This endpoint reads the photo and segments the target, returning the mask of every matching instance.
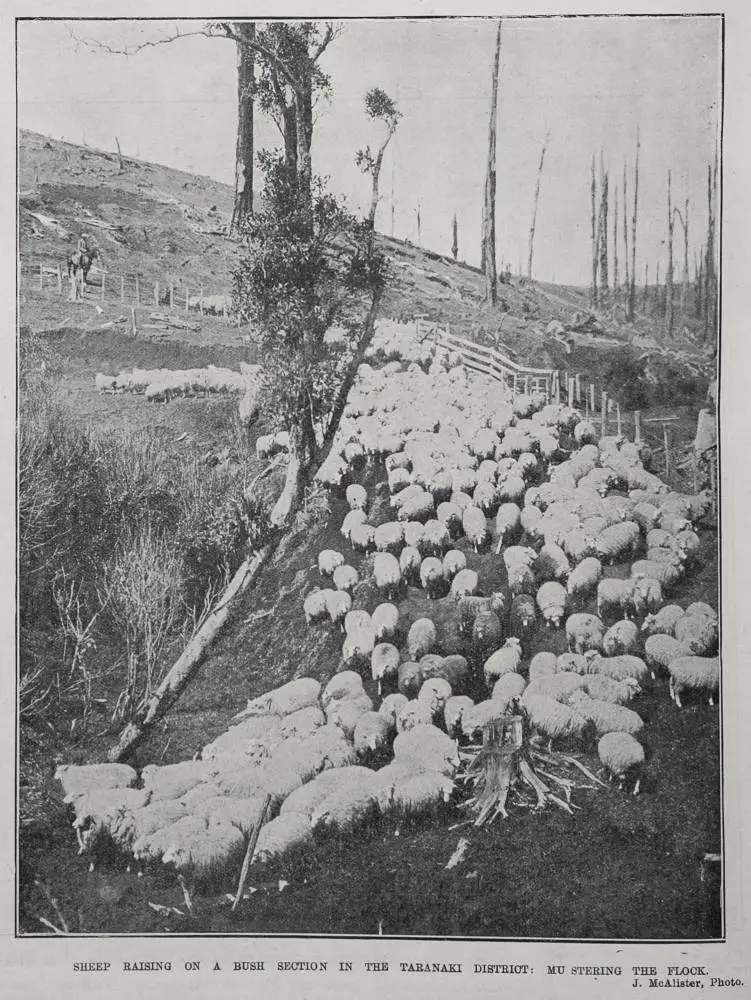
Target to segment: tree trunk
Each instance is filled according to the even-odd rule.
[[[635,313],[636,273],[636,244],[638,197],[639,165],[640,141],[640,134],[637,126],[636,150],[634,172],[634,194],[631,237],[631,284],[629,292],[628,317],[630,321],[633,321]]]
[[[379,198],[379,180],[385,151],[396,129],[398,123],[395,120],[388,128],[387,135],[379,150],[371,172],[372,180],[372,190],[371,203],[368,217],[371,230],[375,229],[375,220]],[[393,207],[393,189],[392,191],[392,209]],[[393,187],[393,177],[392,179],[392,189]]]
[[[600,306],[604,308],[607,304],[609,289],[608,246],[608,174],[605,170],[603,158],[601,153],[601,178],[599,234],[600,298]]]
[[[482,265],[485,281],[485,302],[495,305],[497,301],[496,240],[495,225],[496,173],[497,104],[502,22],[499,18],[497,30],[491,89],[491,101],[489,125],[488,155],[483,207],[481,253]]]
[[[531,225],[529,235],[528,262],[527,267],[527,276],[530,281],[532,277],[533,249],[541,179],[547,143],[549,138],[549,133],[543,142],[537,174],[533,206],[533,212]]]
[[[119,168],[119,172],[124,172],[125,168],[120,145],[119,140],[117,136],[115,136],[115,140],[117,149]]]
[[[705,254],[705,249],[702,245],[700,256],[695,268],[696,272],[695,312],[696,319],[700,319],[704,315],[703,298],[703,277]]]
[[[648,296],[649,289],[648,276],[649,273],[648,268],[648,264],[649,263],[645,262],[645,274],[643,296],[643,308],[645,315],[648,315],[648,307],[649,303]]]
[[[713,184],[712,167],[708,164],[707,189],[708,213],[708,222],[704,279],[705,331],[705,339],[711,330],[716,331],[717,317],[717,293],[715,267],[715,204],[716,182],[716,160],[715,162],[715,175]]]
[[[592,273],[591,302],[593,307],[596,308],[598,304],[598,290],[597,286],[598,268],[597,220],[596,211],[596,188],[595,165],[595,157],[593,153],[591,167],[591,183],[590,187],[591,199],[591,230],[592,252]]]
[[[244,218],[252,214],[253,208],[254,115],[255,83],[254,75],[255,65],[255,51],[250,47],[237,42],[238,60],[238,85],[237,100],[238,116],[235,167],[235,187],[234,204],[230,230],[235,231],[239,228]],[[242,38],[255,40],[255,23],[240,22],[235,24],[234,29]]]
[[[624,290],[626,301],[628,300],[630,286],[629,273],[629,249],[628,232],[627,213],[628,199],[627,194],[628,190],[627,183],[627,165],[624,159],[623,182],[623,193],[622,197],[623,209],[623,228],[624,250]]]
[[[615,314],[618,298],[618,233],[618,190],[616,185],[614,192],[614,196],[613,213],[614,217],[613,226],[613,316],[615,319]]]
[[[298,89],[295,94],[295,107],[297,142],[297,179],[302,208],[307,209],[310,215],[310,226],[312,231],[313,222],[312,215],[312,163],[311,152],[313,125],[312,102],[312,85],[309,78]]]
[[[452,245],[451,249],[454,260],[456,261],[458,257],[458,226],[456,213],[454,213],[452,225]]]
[[[673,316],[673,248],[674,216],[672,203],[671,180],[671,170],[668,175],[667,197],[668,219],[667,246],[667,263],[665,281],[665,331],[668,338],[672,336],[674,323]]]
[[[684,215],[682,220],[684,240],[684,253],[683,280],[681,292],[681,300],[680,305],[682,317],[686,317],[688,306],[689,282],[689,199],[686,198],[684,204]]]
[[[285,149],[285,163],[291,176],[296,177],[297,173],[297,147],[298,143],[297,136],[297,126],[296,109],[293,103],[285,107],[282,112]]]

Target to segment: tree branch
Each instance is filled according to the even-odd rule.
[[[336,27],[333,22],[327,22],[326,33],[320,44],[311,57],[312,62],[316,63],[331,42],[340,36],[342,32],[341,26]]]

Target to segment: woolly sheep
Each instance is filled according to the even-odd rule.
[[[451,541],[449,530],[445,523],[439,520],[431,519],[425,523],[422,537],[417,547],[421,555],[442,558],[445,552],[449,549]]]
[[[477,507],[473,506],[469,506],[464,509],[462,516],[462,524],[464,533],[476,552],[484,545],[488,537],[488,531],[487,520],[484,512]]]
[[[407,655],[409,660],[418,660],[422,656],[430,652],[437,641],[437,628],[431,619],[423,617],[416,620],[409,629],[407,640]]]
[[[352,739],[358,719],[365,713],[373,710],[373,703],[363,690],[362,695],[356,694],[330,702],[326,709],[326,717],[328,722],[341,730],[348,740]]]
[[[399,559],[399,563],[401,578],[406,582],[410,583],[415,581],[419,578],[419,574],[422,558],[419,552],[415,547],[409,546],[405,546],[402,550]]]
[[[541,677],[551,675],[557,673],[557,658],[555,653],[546,651],[540,651],[531,660],[529,668],[529,681],[531,682]]]
[[[592,649],[601,651],[605,631],[604,626],[600,618],[594,615],[585,613],[576,613],[569,616],[566,622],[566,635],[570,652],[583,653]]]
[[[628,775],[637,771],[637,775],[632,794],[638,794],[640,783],[638,771],[644,763],[645,757],[643,748],[629,732],[608,732],[598,740],[598,756],[608,775],[618,780],[622,788]]]
[[[637,713],[625,706],[592,698],[582,690],[571,693],[569,700],[569,704],[584,717],[593,723],[598,737],[610,732],[626,732],[632,735],[641,731],[644,725],[643,721]]]
[[[449,583],[460,571],[466,568],[466,557],[464,553],[459,550],[451,549],[444,555],[442,562],[442,571],[444,580]]]
[[[388,603],[382,603],[375,608],[371,617],[372,624],[377,641],[390,641],[394,639],[398,633],[399,619],[399,613],[398,609],[394,604]]]
[[[556,668],[558,672],[569,672],[581,674],[587,674],[590,666],[585,654],[568,652],[558,655],[556,662]]]
[[[639,525],[632,521],[623,521],[603,529],[596,538],[597,555],[603,561],[612,563],[624,558],[633,553],[640,537]]]
[[[459,654],[453,654],[448,656],[439,658],[440,662],[435,667],[432,672],[432,676],[444,679],[450,684],[453,691],[460,692],[465,689],[469,680],[469,665],[467,659]],[[426,668],[422,670],[426,679],[431,675]],[[419,662],[424,663],[425,657]]]
[[[367,523],[353,525],[350,534],[350,542],[354,550],[363,553],[370,551],[375,545],[375,530],[372,525]],[[335,573],[343,569],[343,567],[338,567]]]
[[[61,781],[66,801],[72,801],[73,797],[98,789],[128,787],[135,785],[138,779],[138,774],[133,768],[125,764],[102,764],[79,765],[65,764],[59,765],[55,773],[55,779]]]
[[[679,531],[676,538],[683,554],[687,565],[692,565],[696,560],[700,548],[701,542],[698,534],[692,530]]]
[[[460,493],[470,496],[477,485],[477,478],[474,472],[470,469],[455,469],[452,474],[452,484],[453,492]]]
[[[567,578],[570,572],[570,567],[567,556],[561,547],[554,543],[546,543],[537,557],[532,567],[536,580],[542,583],[551,580],[559,581]]]
[[[419,663],[413,660],[407,660],[400,664],[398,670],[398,686],[399,692],[409,698],[416,696],[424,680],[422,669]]]
[[[451,593],[457,598],[474,595],[477,590],[479,581],[477,573],[471,569],[465,569],[458,572],[452,581],[451,586]]]
[[[345,564],[336,568],[333,575],[333,581],[337,590],[345,591],[350,594],[358,582],[358,577],[357,570],[353,567]]]
[[[520,520],[523,531],[531,541],[537,542],[543,539],[542,529],[543,515],[541,510],[536,506],[525,505],[521,510]]]
[[[676,553],[666,548],[649,548],[646,553],[646,560],[661,563],[668,563],[672,565],[681,573],[683,567],[684,557],[682,553]]]
[[[422,674],[423,680],[440,676],[442,670],[444,659],[441,655],[433,653],[431,654],[426,654],[420,658],[419,663],[420,669]]]
[[[347,633],[342,648],[342,658],[345,664],[352,665],[359,665],[370,658],[375,645],[375,633],[371,624],[357,629],[353,629]]]
[[[554,674],[544,675],[528,683],[523,695],[522,704],[529,697],[534,697],[538,695],[544,695],[559,701],[566,701],[574,692],[583,688],[585,683],[585,676],[570,672],[559,672]]]
[[[178,819],[149,833],[142,833],[133,841],[132,851],[136,860],[159,860],[166,851],[173,847],[179,847],[195,837],[199,837],[206,831],[207,821],[205,817],[193,815],[184,815]]]
[[[496,491],[498,500],[502,503],[510,503],[521,504],[524,500],[526,489],[526,485],[525,481],[520,474],[510,473],[499,480]]]
[[[137,841],[141,841],[140,846],[145,848],[147,839],[157,831],[180,819],[184,818],[187,814],[187,808],[184,802],[176,799],[165,799],[134,809],[131,815],[132,822],[124,836],[117,835],[113,829],[113,838],[119,846],[131,849],[135,855]]]
[[[318,706],[308,706],[284,717],[280,722],[279,733],[282,740],[291,737],[307,738],[319,727],[325,724],[326,720],[325,715]]]
[[[385,467],[388,473],[396,469],[411,469],[412,462],[404,452],[398,452],[388,455],[385,461]]]
[[[172,799],[181,797],[187,791],[206,779],[210,774],[210,765],[201,760],[191,760],[161,766],[152,764],[142,768],[141,777],[143,786],[151,795],[151,801],[155,802],[161,799]]]
[[[440,597],[445,585],[445,580],[443,574],[443,566],[440,559],[432,557],[428,557],[422,560],[420,567],[420,580],[422,588],[426,591],[428,598]]]
[[[374,556],[373,571],[374,579],[378,589],[385,592],[390,598],[398,593],[401,583],[401,573],[399,561],[391,553],[379,552]]]
[[[344,621],[344,630],[346,634],[365,628],[371,628],[375,631],[371,617],[367,611],[359,609],[348,612],[345,616]]]
[[[656,527],[659,509],[655,505],[642,501],[635,504],[631,512],[631,517],[639,526],[642,532],[646,535]]]
[[[567,596],[566,589],[559,583],[555,581],[549,581],[542,584],[536,595],[536,602],[541,612],[546,625],[550,627],[559,628],[567,607]]]
[[[714,696],[719,688],[720,672],[719,657],[705,657],[690,655],[684,655],[672,660],[668,667],[670,675],[669,689],[671,698],[678,708],[682,708],[681,695],[688,691],[707,695],[710,707],[714,704]]]
[[[654,613],[663,605],[663,597],[662,586],[659,581],[649,577],[640,577],[635,580],[635,594],[637,598],[636,602],[641,612]]]
[[[596,536],[590,533],[581,526],[565,533],[562,540],[562,547],[565,553],[574,565],[581,563],[584,559],[596,557]]]
[[[297,850],[307,847],[312,844],[312,834],[310,820],[306,814],[288,811],[265,824],[260,831],[253,855],[252,861],[263,863],[283,856],[293,850]]]
[[[490,698],[486,700],[465,708],[461,716],[461,732],[471,740],[481,733],[485,725],[492,720],[501,717],[504,713],[507,706],[507,702]]]
[[[372,678],[378,682],[379,692],[383,680],[397,677],[400,658],[398,648],[389,642],[381,642],[374,646],[371,656]]]
[[[679,543],[677,535],[661,528],[655,528],[646,533],[646,545],[648,549],[664,548],[668,549],[677,555],[681,554],[681,547]]]
[[[584,444],[596,444],[599,438],[597,431],[593,423],[588,420],[581,420],[575,425],[573,433],[576,443],[580,446]]]
[[[112,788],[95,788],[85,792],[80,792],[66,800],[74,802],[75,819],[73,825],[79,844],[79,854],[91,848],[100,837],[109,834],[116,842],[128,847],[134,835],[133,811],[143,807],[149,802],[150,794],[148,790],[121,786]]]
[[[409,472],[404,468],[396,468],[388,471],[387,479],[389,491],[392,495],[397,493],[409,486],[412,480]]]
[[[424,492],[423,488],[417,484],[413,483],[391,496],[390,504],[393,509],[399,511],[404,504],[422,496]]]
[[[495,527],[498,538],[496,553],[500,553],[504,543],[510,538],[516,536],[522,527],[521,511],[519,507],[516,503],[506,502],[499,507],[496,514]]]
[[[453,491],[453,483],[451,474],[447,471],[438,471],[426,481],[425,487],[432,495],[436,504],[439,504],[447,501]]]
[[[520,594],[512,598],[509,619],[509,633],[521,640],[526,640],[533,634],[536,624],[536,614],[535,599],[527,594]]]
[[[654,614],[648,614],[642,623],[641,630],[649,636],[660,633],[670,635],[674,635],[674,628],[678,621],[684,617],[685,612],[680,606],[673,604],[671,605],[666,605]]]
[[[517,672],[522,657],[521,644],[517,638],[512,637],[507,639],[503,646],[489,657],[483,665],[483,675],[487,688],[492,689],[496,681],[506,673]]]
[[[404,540],[404,524],[400,522],[389,521],[382,524],[374,529],[374,542],[376,550],[380,552],[388,552],[394,555],[398,555],[402,548]]]
[[[648,560],[636,560],[631,567],[631,575],[632,579],[648,578],[657,581],[661,587],[668,589],[677,583],[681,575],[681,570],[675,565],[671,563],[660,563]]]
[[[404,541],[407,546],[417,549],[419,553],[424,533],[424,527],[422,523],[416,522],[409,522],[404,525]]]
[[[438,505],[436,512],[437,519],[443,522],[448,529],[452,537],[456,537],[462,531],[462,512],[459,506],[450,502],[443,502]]]
[[[472,625],[471,642],[473,653],[477,661],[483,661],[494,650],[498,648],[503,640],[503,626],[499,617],[493,610],[481,610],[476,616]]]
[[[514,672],[510,672],[500,676],[493,686],[491,693],[491,700],[502,704],[508,708],[513,701],[521,697],[527,685],[525,679],[519,674]]]
[[[395,727],[396,717],[408,700],[406,696],[399,692],[395,692],[386,696],[379,707],[378,712],[391,722],[389,723]]]
[[[321,705],[325,708],[330,702],[348,697],[353,694],[357,694],[363,690],[363,684],[361,676],[353,670],[344,670],[333,675],[322,692],[321,699]]]
[[[486,516],[494,516],[499,506],[499,500],[497,488],[493,483],[486,480],[479,480],[472,494],[473,505],[477,508],[483,511]]]
[[[591,698],[624,706],[641,692],[641,688],[636,680],[631,677],[627,677],[622,680],[616,680],[605,675],[594,674],[583,676],[583,689]]]
[[[392,731],[396,724],[385,715],[378,712],[366,712],[361,715],[356,724],[353,735],[354,748],[359,757],[382,751],[388,747]]]
[[[358,484],[351,484],[346,489],[346,500],[351,510],[360,510],[365,511],[367,508],[367,492],[364,487]]]
[[[454,489],[451,495],[449,502],[452,507],[460,511],[460,516],[466,508],[473,505],[471,496],[463,491]]]
[[[718,616],[716,611],[711,606],[704,602],[694,602],[686,608],[686,614],[695,617],[700,616],[705,617],[714,621],[718,621]]]
[[[629,654],[622,654],[615,656],[604,656],[593,650],[587,652],[586,656],[589,664],[589,671],[618,680],[623,680],[630,677],[642,684],[647,681],[650,672],[648,666],[642,658]]]
[[[303,609],[307,625],[324,620],[328,613],[327,602],[327,594],[329,591],[325,589],[316,589],[307,595],[303,603]]]
[[[532,569],[526,565],[520,564],[514,564],[507,571],[507,580],[509,592],[513,596],[522,594],[535,595],[537,588],[537,583]]]
[[[531,695],[527,696],[525,691],[523,702],[531,727],[548,739],[550,746],[556,740],[567,740],[573,738],[582,738],[586,732],[589,725],[588,720],[574,709],[544,694]]]
[[[694,655],[703,657],[712,656],[717,652],[718,642],[718,635],[717,622],[699,615],[695,616],[687,613],[674,626],[674,637],[685,646],[688,652]]]
[[[644,644],[644,657],[653,677],[657,670],[667,671],[672,661],[684,655],[688,655],[688,651],[679,640],[668,634],[658,633],[648,636]]]
[[[340,625],[344,631],[344,619],[351,609],[352,601],[350,594],[342,590],[324,590],[326,609],[333,625]]]
[[[336,568],[344,564],[345,560],[344,556],[336,550],[325,549],[320,552],[318,558],[318,567],[319,571],[322,576],[332,576]]]
[[[394,763],[407,762],[416,770],[434,770],[440,773],[452,775],[459,763],[457,745],[454,739],[444,733],[431,723],[414,727],[398,734],[394,741]]]
[[[572,569],[567,582],[567,591],[569,596],[578,601],[586,599],[593,594],[602,575],[602,565],[599,559],[592,556],[584,559]]]
[[[458,736],[462,729],[462,718],[464,713],[474,705],[474,701],[469,697],[465,695],[453,695],[446,700],[444,707],[444,725],[449,736]]]
[[[414,699],[408,701],[406,705],[398,712],[396,719],[396,731],[400,734],[412,729],[417,726],[427,725],[433,723],[433,712],[431,706],[428,702]]]
[[[448,803],[454,788],[453,780],[440,773],[430,771],[403,777],[395,781],[388,809],[401,816],[410,817],[420,816],[433,811]]]
[[[292,792],[282,805],[280,811],[280,816],[293,813],[307,816],[309,824],[314,809],[330,795],[337,791],[346,787],[360,788],[374,785],[375,772],[368,768],[358,765],[353,765],[348,767],[326,770],[320,773],[309,782]]]
[[[442,715],[445,704],[452,694],[452,689],[450,684],[444,679],[437,677],[433,677],[425,680],[420,689],[417,700],[427,704],[431,709],[433,721]]]
[[[411,497],[405,500],[399,508],[398,513],[399,520],[404,521],[417,521],[424,522],[434,516],[435,509],[433,497],[429,492],[422,491],[419,495]]]
[[[635,581],[631,579],[606,578],[600,580],[597,586],[597,612],[600,618],[621,620],[637,616],[642,612],[642,605],[640,597],[635,586]]]
[[[639,644],[639,627],[632,621],[624,618],[612,625],[605,634],[603,641],[603,652],[608,656],[634,653]]]
[[[348,540],[350,540],[352,528],[357,524],[361,525],[365,523],[367,519],[364,511],[357,509],[349,512],[345,517],[342,523],[341,529],[341,534]]]
[[[661,528],[675,535],[683,531],[691,529],[691,523],[687,518],[677,517],[660,513],[658,517],[658,523]]]
[[[192,831],[181,836],[173,835],[171,842],[164,852],[162,858],[163,864],[171,864],[179,872],[189,872],[194,878],[201,879],[222,870],[241,858],[245,847],[245,836],[241,830],[220,813],[206,818],[204,830],[196,833]]]

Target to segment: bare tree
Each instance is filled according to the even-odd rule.
[[[600,164],[600,198],[598,232],[600,283],[600,307],[606,307],[609,289],[608,248],[608,174],[604,166],[604,157],[601,151]]]
[[[703,295],[704,275],[705,249],[702,245],[698,258],[695,262],[695,315],[697,319],[701,319],[704,314]]]
[[[672,202],[671,179],[671,171],[668,171],[667,196],[667,220],[668,224],[667,241],[667,263],[665,281],[665,327],[667,336],[671,337],[673,330],[673,249],[674,225],[675,217]]]
[[[674,209],[674,213],[680,221],[682,227],[684,240],[684,256],[680,303],[681,316],[685,317],[687,308],[689,284],[689,199],[685,198],[683,213],[677,206]]]
[[[640,132],[637,126],[635,163],[634,168],[634,193],[631,236],[631,281],[628,304],[628,321],[633,321],[635,313],[636,273],[636,243],[638,200],[639,165],[640,143]]]
[[[591,207],[591,231],[592,253],[592,275],[591,298],[592,306],[596,308],[598,304],[598,290],[597,286],[598,270],[598,249],[597,226],[596,193],[595,156],[593,152],[591,166],[591,181],[590,185]]]
[[[485,280],[485,301],[495,306],[497,299],[496,242],[495,220],[496,174],[497,110],[498,88],[502,27],[502,18],[498,22],[492,75],[488,141],[488,152],[482,220],[481,257],[481,265]]]
[[[629,251],[628,228],[627,212],[628,200],[627,163],[624,157],[623,182],[623,193],[622,197],[623,209],[623,228],[624,250],[624,288],[626,300],[628,300],[630,287],[629,272]]]
[[[613,197],[613,214],[614,218],[613,225],[613,312],[614,318],[618,299],[618,233],[618,189],[616,184]]]
[[[711,164],[708,165],[707,180],[708,223],[705,256],[704,279],[705,329],[705,339],[708,335],[710,330],[717,331],[717,289],[715,267],[715,245],[717,174],[717,154],[715,153],[714,173]]]
[[[355,162],[362,172],[370,174],[372,182],[371,202],[368,217],[371,229],[375,229],[375,219],[379,198],[379,180],[385,151],[398,126],[401,115],[392,99],[381,88],[373,88],[365,95],[365,112],[370,121],[382,121],[386,128],[386,133],[375,155],[368,144],[364,150],[358,150],[355,157]]]
[[[645,272],[643,296],[643,310],[645,314],[648,314],[649,297],[649,273],[648,262],[645,262]]]
[[[548,131],[543,142],[537,174],[534,197],[532,219],[529,234],[527,276],[531,281],[532,276],[533,254],[534,240],[540,189],[541,179],[547,145],[551,134]]]
[[[458,226],[456,212],[454,212],[452,224],[452,245],[451,249],[454,260],[456,261],[458,257]]]

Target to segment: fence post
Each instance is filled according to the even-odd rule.
[[[669,477],[671,469],[670,456],[670,446],[668,425],[663,422],[663,436],[665,455],[665,478]]]
[[[40,260],[39,267],[39,290],[42,291],[43,289],[43,268]]]
[[[616,413],[617,431],[617,435],[620,437],[622,433],[622,421],[620,405],[617,401],[616,406]]]
[[[155,307],[159,307],[159,281],[157,280],[154,287],[154,303]]]
[[[125,301],[125,279],[123,275],[121,275],[120,280],[120,299],[122,305]]]
[[[100,299],[103,303],[105,301],[106,279],[106,271],[102,271],[101,286]]]
[[[529,376],[525,374],[524,379],[524,394],[527,395],[529,394]]]
[[[131,312],[132,334],[135,339],[137,336],[137,330],[136,311],[135,307],[131,307]]]
[[[204,290],[201,286],[200,293],[199,304],[199,308],[201,315],[204,315],[204,305],[203,301],[204,295]]]
[[[576,372],[575,379],[575,389],[576,401],[577,405],[581,405],[581,389],[580,374]]]
[[[174,310],[174,287],[172,282],[170,282],[169,291],[169,306],[170,310]]]
[[[57,267],[57,275],[58,293],[62,295],[62,271],[61,266],[58,262]]]
[[[555,401],[558,405],[560,402],[560,373],[557,369],[554,376],[555,378]]]
[[[607,433],[607,416],[608,410],[607,405],[608,399],[607,392],[602,391],[601,396],[601,436],[605,437]]]
[[[138,274],[136,274],[135,279],[136,303],[138,307],[140,304],[140,282]]]
[[[568,378],[567,382],[568,398],[567,402],[569,408],[573,408],[574,398],[574,392],[575,384],[573,379]]]
[[[634,411],[634,415],[635,435],[634,440],[636,445],[641,445],[642,441],[641,430],[641,411],[637,410],[638,411]]]
[[[593,416],[596,414],[595,389],[594,383],[590,383],[590,410]]]

